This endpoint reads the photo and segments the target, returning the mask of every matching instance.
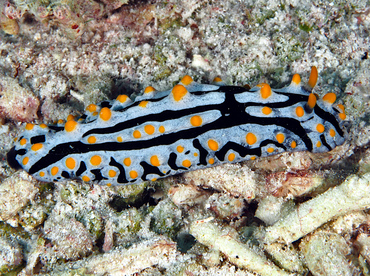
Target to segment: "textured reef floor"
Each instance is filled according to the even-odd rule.
[[[181,1],[141,1],[134,3],[119,0],[85,1],[0,1],[0,161],[0,273],[11,275],[49,274],[54,275],[247,275],[370,275],[370,109],[369,105],[370,89],[370,6],[368,1]],[[88,104],[114,98],[121,93],[136,95],[149,84],[160,90],[169,89],[187,74],[198,82],[209,83],[218,75],[229,85],[255,85],[264,81],[277,89],[289,83],[293,74],[299,73],[303,81],[307,80],[311,66],[318,67],[319,79],[314,91],[320,96],[333,91],[346,108],[348,138],[346,143],[327,153],[315,154],[306,152],[286,153],[237,164],[230,164],[136,185],[115,187],[88,185],[73,181],[54,183],[39,183],[22,171],[16,172],[7,165],[5,156],[13,141],[22,131],[26,122],[49,123],[66,118],[69,114],[80,115]]]

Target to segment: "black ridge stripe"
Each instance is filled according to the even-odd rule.
[[[109,165],[114,166],[118,168],[120,173],[119,174],[117,178],[117,182],[120,183],[128,183],[128,181],[126,177],[125,170],[122,164],[118,163],[112,156]]]
[[[270,125],[278,124],[285,128],[290,130],[294,133],[301,137],[307,135],[299,122],[291,118],[268,118],[252,117],[245,113],[245,109],[248,105],[237,102],[232,94],[225,94],[226,98],[224,103],[216,105],[203,106],[176,111],[166,111],[156,114],[151,114],[135,119],[120,123],[115,126],[108,128],[93,129],[85,133],[83,137],[87,136],[93,133],[98,133],[105,134],[112,133],[123,130],[127,127],[132,127],[148,121],[164,121],[170,118],[172,119],[211,110],[218,110],[225,116],[207,125],[211,129],[227,128],[233,126],[253,123],[257,124]],[[292,94],[291,98],[297,98],[293,100],[285,102],[285,106],[289,106],[297,102],[301,101],[304,96],[307,100],[307,96],[297,95]],[[309,140],[307,136],[304,142],[309,150],[312,150],[312,146],[310,147],[311,142]],[[269,104],[260,104],[261,107],[264,106],[278,107],[273,103]],[[202,128],[204,127],[198,128],[198,135],[206,131],[199,132],[199,129],[204,129]],[[250,103],[249,106],[255,105],[255,103]],[[189,129],[190,133],[195,129]],[[219,124],[220,121],[223,121],[222,125]],[[160,144],[152,143],[152,145],[158,145]],[[188,138],[194,138],[198,136],[194,136]],[[281,103],[276,103],[280,106]]]
[[[112,107],[112,104],[108,101],[104,101],[99,104],[101,108],[107,107],[110,108]]]
[[[165,121],[169,119],[174,119],[181,118],[193,114],[198,114],[206,111],[215,110],[219,110],[223,114],[229,114],[235,108],[245,113],[245,108],[249,106],[260,106],[262,107],[267,106],[271,108],[278,108],[287,107],[295,104],[298,102],[307,102],[308,96],[303,95],[289,94],[285,94],[288,98],[288,100],[284,102],[268,103],[256,103],[252,102],[244,103],[240,103],[236,101],[233,93],[228,93],[224,92],[227,94],[224,94],[226,98],[225,102],[220,104],[205,105],[179,110],[165,110],[161,112],[137,117],[136,118],[119,123],[112,127],[96,128],[90,130],[84,133],[82,137],[85,137],[92,134],[105,134],[114,133],[140,125],[150,121],[157,122],[161,122]],[[242,92],[247,92],[244,87]],[[141,102],[137,102],[138,105]],[[127,108],[123,110],[124,112]]]
[[[168,145],[174,143],[178,140],[183,139],[191,139],[217,127],[216,129],[221,128],[226,128],[229,126],[228,119],[233,120],[233,119],[230,115],[229,118],[222,117],[215,121],[215,127],[213,123],[204,126],[160,136],[147,140],[143,140],[123,143],[113,142],[108,142],[101,144],[85,144],[79,141],[56,145],[53,149],[51,149],[47,155],[43,157],[30,168],[29,173],[32,174],[47,166],[60,160],[68,155],[78,153],[84,153],[92,151],[122,151],[139,150],[157,145]],[[299,135],[306,145],[307,150],[312,151],[312,143],[305,131],[296,120],[289,118],[264,118],[254,117],[246,115],[252,123],[262,125],[279,125]],[[235,118],[236,122],[233,124],[239,125],[237,118]],[[175,166],[170,168],[175,169]]]
[[[7,162],[11,168],[16,169],[21,169],[22,167],[16,159],[17,151],[15,150],[15,146],[13,146],[9,152],[8,152],[6,156],[7,160]]]
[[[324,134],[321,134],[320,137],[320,139],[323,145],[330,151],[332,150],[332,148],[327,142]]]
[[[285,152],[287,149],[284,145],[272,140],[268,139],[265,140],[260,143],[260,146],[261,148],[269,144],[273,144],[277,147],[282,148]]]
[[[261,155],[261,148],[258,147],[256,148],[245,147],[237,143],[233,142],[228,142],[218,151],[215,154],[218,159],[222,162],[225,160],[225,156],[226,154],[230,149],[235,151],[235,152],[239,153],[240,156],[244,157],[249,154],[250,155],[262,156]]]
[[[62,171],[61,176],[67,179],[71,178],[69,173],[66,171]]]
[[[37,135],[39,136],[35,136],[30,139],[30,143],[32,144],[41,143],[45,142],[45,135]]]
[[[197,149],[199,150],[199,163],[196,165],[207,165],[207,160],[206,160],[208,153],[208,151],[203,148],[199,141],[199,139],[194,139],[193,142],[193,146]]]
[[[176,119],[186,115],[197,113],[214,109],[213,106],[215,105],[208,105],[209,108],[205,109],[205,105],[193,108],[195,110],[190,109],[186,109],[175,111],[164,111],[160,113],[152,114],[147,115],[133,119],[134,121],[130,123],[131,120],[123,123],[129,124],[127,126],[122,123],[120,123],[113,127],[103,129],[106,131],[100,132],[99,128],[91,130],[83,135],[83,137],[95,133],[112,133],[126,129],[144,123],[148,121],[157,121],[159,122],[164,121],[168,118]],[[215,90],[205,91],[194,91],[190,93],[198,96],[213,92],[223,93],[227,93],[228,95],[237,94],[248,92],[251,93],[255,93],[255,91],[251,92],[243,87],[235,86],[222,86]],[[289,100],[285,102],[272,103],[268,104],[257,103],[256,105],[276,107],[284,107],[297,102],[303,101],[307,101],[308,97],[309,96],[293,94],[281,92],[276,92],[276,93],[288,96]],[[124,112],[133,107],[139,105],[142,101],[136,101],[127,106],[122,109],[115,111],[120,112]],[[160,101],[168,96],[168,95],[159,98],[149,100],[152,102],[156,102]],[[249,105],[252,106],[255,104],[250,101]],[[160,115],[161,118],[152,117],[157,115]],[[137,123],[138,118],[143,118]],[[116,130],[109,131],[114,128],[116,128]],[[179,115],[175,116],[176,112]]]
[[[233,142],[229,142],[225,145],[218,151],[215,154],[218,159],[222,162],[225,160],[226,154],[229,150],[233,150],[237,152],[241,157],[245,157],[246,155],[250,155],[261,156],[262,152],[261,151],[262,147],[263,147],[269,144],[273,144],[277,147],[284,148],[282,149],[287,150],[285,146],[272,140],[267,139],[261,142],[259,147],[253,148],[252,149],[249,145],[245,147],[237,143]]]
[[[50,125],[47,127],[55,132],[58,132],[64,130],[64,125],[63,127],[54,125]]]
[[[210,105],[206,106],[200,106],[192,108],[179,110],[175,111],[171,110],[166,110],[159,113],[151,114],[146,115],[142,116],[116,124],[115,126],[102,128],[95,128],[88,131],[81,137],[85,137],[92,134],[106,134],[115,133],[123,130],[132,128],[150,121],[163,122],[169,119],[174,119],[181,118],[193,114],[201,113],[205,111],[217,109],[218,105]]]
[[[166,175],[159,170],[159,168],[148,164],[147,162],[143,161],[139,163],[143,168],[144,169],[144,173],[143,173],[141,178],[143,181],[148,180],[147,177],[148,174],[154,174],[158,175],[162,177]]]
[[[96,181],[100,181],[104,179],[109,179],[107,178],[102,176],[101,171],[101,169],[93,169],[92,168],[91,173],[94,174],[95,178],[94,180]]]
[[[24,155],[28,152],[27,151],[26,149],[20,149],[15,151],[15,155]]]
[[[85,163],[86,162],[82,161],[81,160],[79,168],[76,172],[76,176],[80,176],[83,172],[85,172],[87,168]]]
[[[342,129],[340,128],[339,124],[334,115],[321,109],[317,104],[314,109],[315,110],[315,114],[324,120],[330,122],[335,128],[338,134],[343,137],[344,133]]]
[[[170,153],[168,161],[168,164],[171,168],[172,169],[176,171],[181,170],[187,170],[187,168],[183,167],[178,167],[176,164],[177,154],[175,153]]]
[[[237,102],[232,94],[226,94],[225,104],[217,105],[218,109],[224,115],[213,122],[202,126],[186,129],[180,131],[159,136],[151,139],[132,141],[124,143],[108,142],[101,144],[85,144],[80,141],[59,144],[49,151],[47,155],[43,157],[30,168],[29,173],[32,174],[47,166],[60,160],[69,154],[82,153],[93,151],[122,151],[139,150],[159,145],[170,145],[181,139],[193,139],[210,130],[219,129],[225,129],[236,126],[240,126],[252,124],[263,125],[277,125],[289,130],[297,135],[302,139],[306,146],[307,150],[312,151],[312,143],[303,127],[301,125],[299,121],[291,118],[274,118],[266,117],[266,118],[251,116],[245,112],[245,105]],[[188,116],[189,114],[187,110],[183,110]]]

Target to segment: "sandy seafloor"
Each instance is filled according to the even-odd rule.
[[[369,47],[370,1],[168,1],[162,2],[88,1],[13,1],[9,3],[2,0],[0,22],[0,139],[1,143],[0,228],[0,273],[14,275],[301,275],[370,275],[370,202],[369,109],[370,75]],[[229,85],[255,85],[264,81],[277,88],[288,85],[294,73],[300,73],[303,82],[307,82],[312,65],[318,67],[319,77],[314,92],[321,96],[328,92],[336,92],[338,103],[343,103],[346,109],[347,142],[328,153],[285,153],[240,164],[225,165],[139,185],[108,187],[71,181],[55,183],[38,183],[24,172],[12,170],[6,163],[6,153],[27,122],[48,123],[67,118],[68,114],[81,115],[88,104],[114,98],[120,93],[137,94],[150,84],[159,90],[169,89],[188,73],[197,82],[209,83],[218,75]]]

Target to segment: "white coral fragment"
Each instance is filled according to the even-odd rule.
[[[171,242],[165,238],[160,238],[142,242],[128,249],[112,251],[108,253],[90,258],[84,266],[88,274],[92,273],[95,275],[131,275],[136,274],[145,269],[154,266],[161,268],[170,267],[176,259],[178,254],[175,243]]]
[[[320,195],[300,205],[286,216],[272,226],[268,227],[266,230],[265,242],[270,243],[276,241],[291,243],[297,240],[321,226],[323,224],[338,216],[346,214],[352,211],[362,210],[370,207],[370,172],[360,177],[354,175],[349,177],[340,185],[331,189]]]
[[[325,276],[336,275],[348,276],[355,275],[359,275],[359,271],[354,267],[349,258],[345,258],[351,253],[351,247],[347,244],[345,239],[340,234],[318,232],[306,239],[300,246],[305,257],[306,263],[313,275],[321,275]]]
[[[276,275],[288,275],[290,274],[282,270],[269,261],[263,256],[258,254],[245,244],[243,244],[230,234],[234,231],[231,227],[226,227],[222,230],[208,219],[195,221],[191,225],[190,232],[199,242],[216,250],[220,251],[227,256],[231,263],[243,268],[253,271],[262,275],[267,275],[271,276]]]

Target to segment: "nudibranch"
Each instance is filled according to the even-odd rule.
[[[131,184],[212,166],[227,162],[238,162],[288,151],[326,152],[345,142],[343,122],[346,117],[343,104],[335,104],[336,97],[335,93],[328,93],[320,99],[312,92],[318,77],[317,69],[313,66],[307,86],[302,85],[300,76],[295,73],[289,86],[279,89],[273,89],[266,83],[259,84],[252,89],[236,86],[228,86],[218,77],[214,79],[214,84],[201,84],[194,81],[190,76],[186,76],[169,91],[157,91],[151,86],[145,88],[144,92],[133,101],[127,95],[120,95],[114,100],[89,105],[84,115],[77,119],[70,116],[65,124],[61,122],[55,125],[37,124],[27,124],[24,131],[7,155],[8,164],[14,168],[22,168],[37,179],[43,181],[58,181],[68,179],[80,179],[85,182],[93,181],[103,185]]]

